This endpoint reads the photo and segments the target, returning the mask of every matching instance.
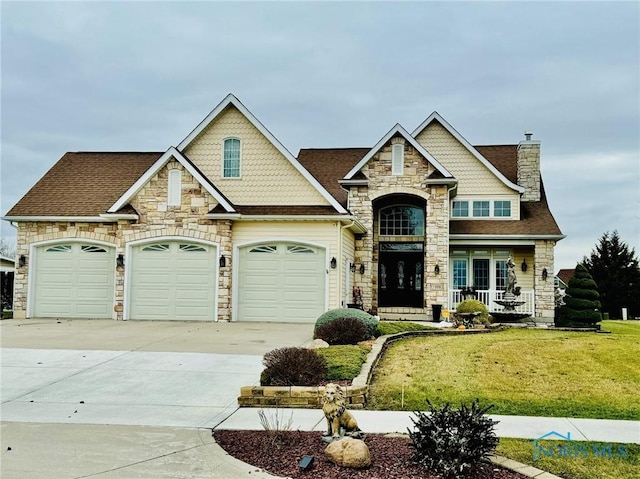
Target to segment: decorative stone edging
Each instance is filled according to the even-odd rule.
[[[321,399],[324,394],[324,386],[305,387],[301,386],[243,386],[237,400],[240,407],[266,407],[321,408]],[[359,375],[353,379],[351,386],[345,387],[347,406],[351,409],[363,409],[366,404],[370,381],[374,369],[387,346],[395,341],[411,337],[439,335],[474,334],[491,332],[499,329],[481,329],[479,330],[436,330],[410,331],[378,337],[373,344],[362,367]]]
[[[492,463],[521,474],[530,478],[541,479],[562,479],[561,477],[526,464],[521,463],[499,455],[493,455],[488,458]]]

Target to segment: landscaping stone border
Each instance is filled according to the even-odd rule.
[[[480,334],[503,330],[505,328],[493,328],[491,329],[453,330],[434,330],[412,331],[403,332],[391,335],[382,336],[376,339],[362,367],[359,375],[353,379],[351,386],[346,386],[346,404],[349,409],[363,409],[366,404],[370,380],[375,368],[387,347],[395,341],[412,337],[444,335]],[[301,386],[246,386],[241,388],[240,395],[237,400],[240,407],[254,407],[263,408],[268,407],[291,408],[321,408],[321,399],[324,394],[324,386],[305,387]]]

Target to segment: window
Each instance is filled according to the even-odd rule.
[[[253,248],[248,252],[253,253],[276,253],[277,251],[277,246],[273,245],[262,245]]]
[[[81,252],[94,253],[107,253],[106,249],[96,246],[85,245],[81,246]]]
[[[418,207],[412,206],[392,206],[384,208],[380,211],[380,235],[387,236],[420,236],[424,235],[424,210]]]
[[[228,138],[224,140],[223,157],[223,178],[240,178],[240,162],[241,158],[240,145],[240,140],[237,138]]]
[[[404,144],[392,144],[392,175],[403,175],[404,159]]]
[[[72,251],[71,250],[71,245],[57,245],[55,246],[50,247],[45,251],[50,252],[64,253]]]
[[[511,217],[511,201],[494,201],[494,217]]]
[[[473,217],[490,217],[490,201],[473,201]]]
[[[180,251],[189,252],[206,252],[206,248],[205,248],[201,246],[190,244],[181,244],[179,245],[179,249]]]
[[[308,247],[302,246],[289,246],[288,245],[287,250],[288,253],[301,254],[315,253],[316,252],[312,249]]]
[[[181,202],[181,170],[177,169],[173,169],[169,171],[168,180],[168,195],[167,204],[170,206],[180,206]]]
[[[452,217],[468,217],[469,213],[469,206],[467,201],[453,201],[452,212]]]
[[[467,279],[467,259],[453,259],[453,289],[461,289],[468,286]]]
[[[169,249],[169,244],[153,244],[143,248],[142,251],[149,252],[157,252],[168,251]]]
[[[490,285],[489,280],[489,275],[490,271],[489,266],[489,259],[473,259],[473,284],[477,290],[488,290]]]
[[[495,263],[496,268],[495,272],[496,276],[496,289],[502,291],[506,290],[507,271],[506,260],[497,260]]]

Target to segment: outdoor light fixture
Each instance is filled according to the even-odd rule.
[[[526,272],[528,268],[528,266],[526,262],[526,258],[522,261],[521,268],[522,272]]]
[[[360,274],[364,274],[365,272],[365,266],[366,265],[362,264],[360,266],[359,272],[360,270]]]
[[[546,268],[543,268],[542,273],[542,278],[545,282],[546,281],[548,276],[548,272]]]
[[[354,273],[355,273],[356,269],[356,267],[355,263],[350,263],[350,271]]]
[[[20,255],[18,264],[20,268],[24,267],[27,263],[27,259],[25,255]]]
[[[299,463],[299,467],[301,471],[305,471],[309,469],[312,465],[314,461],[314,456],[312,455],[304,455],[300,461]]]
[[[437,264],[436,263],[434,270],[435,274],[438,275],[439,275],[440,271],[439,265]]]
[[[119,268],[124,268],[124,255],[119,253],[116,259],[116,267]]]
[[[222,269],[223,268],[226,266],[226,261],[225,256],[221,255],[219,259],[219,265]]]
[[[330,265],[331,269],[336,269],[337,265],[337,261],[335,257],[332,257],[331,262],[330,260]]]

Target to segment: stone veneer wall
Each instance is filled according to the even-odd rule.
[[[231,297],[232,247],[231,236],[232,222],[228,220],[209,220],[204,217],[217,203],[177,161],[171,161],[140,190],[131,203],[141,218],[136,222],[121,219],[116,223],[35,222],[19,223],[16,254],[29,256],[30,243],[70,239],[79,239],[111,243],[116,249],[116,254],[126,255],[126,246],[129,242],[164,237],[181,237],[212,242],[219,245],[219,253],[227,257],[225,268],[220,268],[218,280],[218,296],[217,300],[218,320],[231,321]],[[28,265],[22,268],[16,268],[14,296],[14,318],[26,318]],[[168,169],[182,169],[182,197],[180,206],[167,206],[168,180]],[[115,292],[114,319],[123,320],[124,278],[124,270],[117,268],[115,275]]]
[[[349,192],[349,209],[369,231],[364,235],[356,236],[355,249],[355,264],[365,263],[366,273],[362,275],[357,274],[353,285],[361,288],[365,310],[370,309],[377,310],[378,256],[378,247],[377,222],[374,217],[373,200],[392,194],[405,194],[424,198],[427,202],[426,211],[425,270],[424,278],[425,306],[435,303],[446,304],[447,299],[448,229],[448,202],[446,185],[429,186],[426,179],[433,171],[433,167],[407,142],[404,146],[404,168],[403,175],[391,175],[391,144],[404,142],[404,138],[394,137],[363,167],[362,172],[369,178],[369,186],[352,187]],[[439,264],[440,274],[434,275],[435,264]]]
[[[542,322],[553,323],[554,319],[554,251],[555,241],[549,240],[535,240],[534,270],[535,304],[535,318]],[[542,279],[542,270],[546,267],[548,275],[546,281]]]
[[[518,185],[524,187],[525,191],[521,197],[521,202],[535,202],[540,201],[541,195],[540,183],[541,179],[540,172],[540,141],[527,140],[519,143],[517,151],[517,179]]]
[[[325,386],[304,387],[302,386],[247,386],[241,388],[240,396],[238,398],[238,403],[240,407],[284,407],[307,408],[322,408],[321,400],[324,395]],[[346,386],[346,402],[348,409],[363,409],[366,403],[366,397],[368,390],[368,386]]]

